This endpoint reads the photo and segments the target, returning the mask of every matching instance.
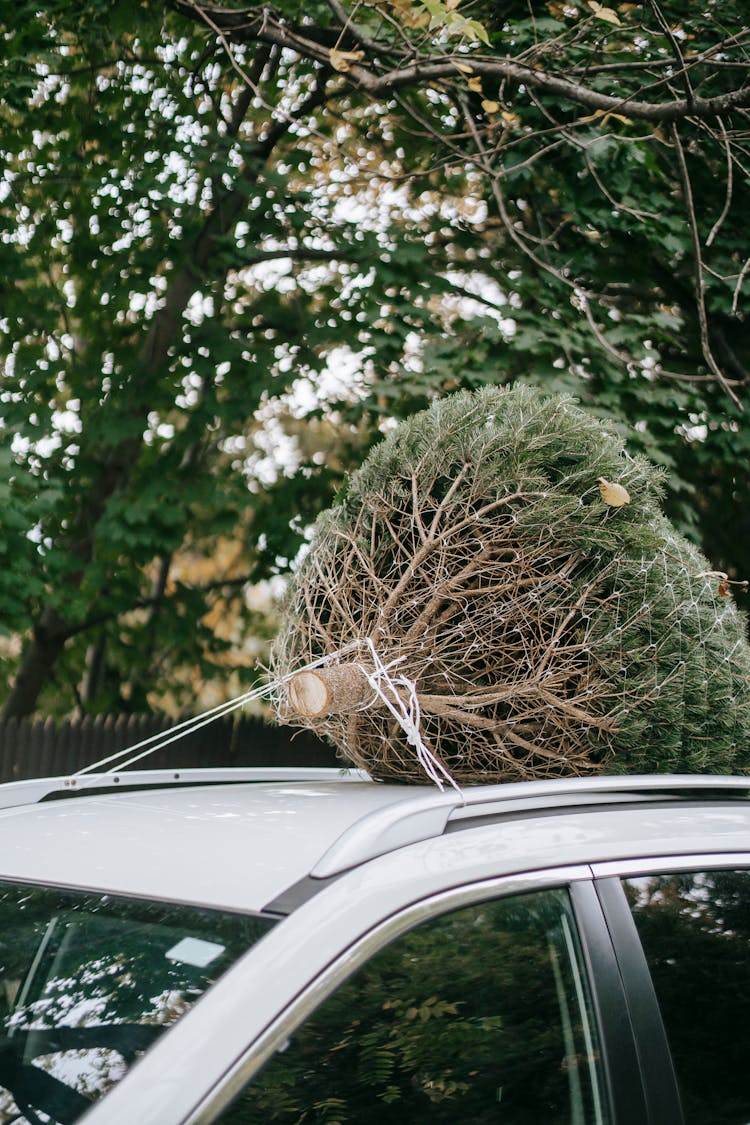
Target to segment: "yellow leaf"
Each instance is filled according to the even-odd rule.
[[[482,89],[481,77],[475,76],[468,80],[468,85],[469,89],[475,92],[481,93]]]
[[[629,503],[631,499],[629,492],[624,486],[616,482],[611,482],[600,476],[597,481],[602,499],[608,506],[617,507],[621,507]]]
[[[500,107],[498,102],[488,99],[482,99],[481,105],[484,111],[489,114],[493,114],[497,113]]]
[[[430,22],[430,13],[424,8],[418,8],[414,7],[412,0],[388,0],[389,5],[397,14],[399,21],[404,25],[411,28],[420,29],[426,27]]]
[[[517,114],[507,111],[502,111],[501,117],[506,124],[511,127],[518,127],[521,123],[521,119]]]
[[[601,5],[595,0],[588,0],[587,6],[591,9],[595,17],[621,27],[621,21],[616,12],[612,9]]]
[[[578,119],[578,123],[586,123],[601,119],[600,122],[604,127],[611,117],[625,124],[632,124],[632,119],[620,114],[609,111],[605,111],[601,109],[597,109],[590,115]]]
[[[350,70],[352,62],[357,62],[362,59],[364,51],[342,51],[335,48],[331,48],[329,54],[331,66],[337,71],[344,72]]]
[[[445,0],[445,8],[447,12],[449,12],[457,8],[462,0]]]
[[[472,65],[461,63],[453,59],[452,61],[454,66],[462,73],[467,74],[472,74],[474,73]]]

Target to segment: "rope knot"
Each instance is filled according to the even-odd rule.
[[[443,792],[446,781],[460,794],[461,790],[450,774],[425,743],[421,734],[421,714],[416,683],[402,673],[394,677],[390,673],[404,658],[398,657],[385,664],[377,651],[371,637],[365,640],[375,671],[360,667],[376,697],[382,702],[401,727],[406,737],[407,743],[415,748],[418,760],[429,779]]]

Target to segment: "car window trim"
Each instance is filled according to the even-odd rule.
[[[661,855],[645,858],[605,861],[591,864],[591,869],[596,879],[635,877],[646,875],[671,874],[685,871],[696,871],[743,868],[750,868],[750,851],[720,851],[704,853],[683,853],[672,855]]]
[[[649,1121],[639,1060],[634,1041],[633,1029],[622,980],[606,920],[592,879],[573,882],[568,887],[577,924],[584,960],[590,983],[592,1005],[603,1056],[603,1071],[608,1090],[611,1119],[619,1125],[642,1125]]]
[[[594,887],[600,901],[622,978],[647,1104],[647,1122],[657,1125],[684,1125],[679,1088],[657,997],[639,935],[621,881],[623,876],[614,874],[596,879]],[[648,873],[656,873],[652,865]]]

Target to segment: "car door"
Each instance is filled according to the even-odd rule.
[[[500,1119],[527,1125],[542,1121],[564,1125],[604,1125],[610,1118],[601,1044],[575,912],[566,886],[468,901],[423,919],[368,958],[298,1029],[280,1043],[264,1068],[217,1120],[229,1125],[276,1120],[282,1125],[308,1120],[378,1125],[387,1109],[396,1120],[415,1123],[488,1122]]]
[[[268,1121],[379,1124],[384,1113],[413,1124],[504,1122],[510,1125],[641,1125],[649,1119],[625,995],[590,868],[540,871],[526,876],[467,885],[415,904],[389,919],[388,924],[328,967],[323,977],[284,1014],[191,1120],[236,1125]],[[676,1120],[674,1115],[659,1118],[660,1125]]]
[[[472,829],[385,855],[320,885],[234,967],[90,1115],[92,1123],[167,1125],[249,1125],[254,1121],[365,1122],[390,1114],[400,1123],[453,1121],[515,1125],[538,1122],[566,1125],[682,1125],[686,1070],[699,1056],[696,1048],[672,1065],[670,1024],[700,1027],[689,1002],[682,1009],[675,989],[670,1017],[664,1016],[650,970],[665,958],[646,949],[638,919],[638,879],[691,871],[748,869],[750,857],[702,857],[546,867],[487,878],[488,869],[508,860],[506,833],[501,860],[495,831]],[[750,1118],[739,1100],[727,1117],[706,1116],[723,1099],[721,1090],[687,1125],[744,1125]],[[741,1017],[745,991],[741,973],[738,1007],[731,1020],[738,1046],[731,1057],[745,1059],[750,1043]],[[748,955],[746,932],[741,930],[724,976],[731,983],[731,966]],[[574,847],[591,847],[576,819]],[[730,931],[746,905],[742,884]],[[585,818],[596,833],[611,816]],[[687,895],[680,911],[688,916],[699,908]],[[544,830],[545,841],[561,843],[562,835]],[[690,894],[705,894],[700,878]],[[710,972],[702,1004],[710,1002]]]
[[[242,1125],[271,1120],[287,1125],[302,1121],[376,1123],[389,1111],[398,1122],[435,1125],[445,1122],[574,1125],[634,1122],[656,1125],[744,1125],[750,1118],[747,1062],[750,1042],[750,856],[702,856],[599,865],[565,873],[567,881],[556,883],[554,871],[538,872],[539,889],[528,884],[522,894],[508,881],[454,892],[432,912],[370,955],[294,1030],[288,1026],[264,1064],[223,1109],[226,1092],[200,1120]]]

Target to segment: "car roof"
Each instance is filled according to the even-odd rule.
[[[750,846],[750,780],[712,776],[603,777],[468,787],[463,790],[375,783],[360,771],[273,769],[150,771],[51,779],[0,785],[0,878],[197,904],[231,910],[258,911],[273,905],[291,888],[310,880],[319,884],[369,860],[413,843],[491,822],[579,814],[591,811],[654,808],[691,804],[691,817],[702,803],[731,802],[745,814],[734,826],[735,838]],[[643,829],[642,818],[607,818],[627,855],[628,837],[636,840]],[[709,844],[696,821],[696,850]],[[683,815],[679,840],[686,839]],[[563,848],[558,862],[567,862]]]
[[[82,790],[75,799],[49,800],[0,810],[0,877],[109,891],[117,894],[189,902],[232,909],[259,910],[285,888],[309,873],[311,863],[358,819],[404,793],[361,780],[348,784],[327,780],[237,784],[220,782],[92,793]]]

